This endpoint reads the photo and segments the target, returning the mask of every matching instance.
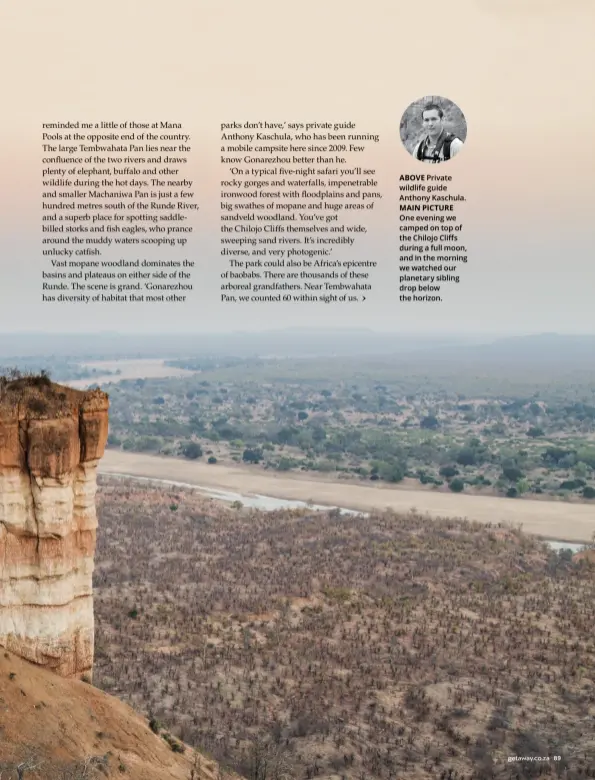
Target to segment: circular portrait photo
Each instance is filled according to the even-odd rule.
[[[403,114],[400,124],[400,136],[404,146],[413,157],[423,163],[440,163],[447,162],[461,152],[465,143],[467,132],[466,120],[460,108],[449,99],[438,96],[426,96],[410,104]]]

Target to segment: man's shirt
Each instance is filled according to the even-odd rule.
[[[422,139],[415,147],[413,151],[413,155],[417,160],[419,148],[423,145],[423,152],[422,161],[427,163],[442,162],[444,161],[444,145],[441,147],[437,162],[434,159],[434,152],[437,144],[439,146],[440,135],[433,145],[428,137]],[[451,143],[450,148],[450,158],[454,157],[460,151],[463,146],[463,142],[459,138],[454,138]]]

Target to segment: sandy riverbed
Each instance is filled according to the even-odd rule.
[[[281,474],[265,471],[256,466],[232,466],[199,462],[113,450],[107,450],[98,468],[101,474],[117,473],[160,479],[176,480],[207,488],[217,488],[245,494],[257,494],[293,500],[310,501],[316,504],[339,506],[362,511],[390,508],[399,511],[409,511],[413,506],[417,511],[435,516],[464,517],[482,522],[522,524],[523,530],[547,538],[589,543],[595,528],[595,506],[590,504],[576,504],[558,501],[519,499],[455,494],[401,488],[384,485],[363,485],[340,482],[305,474]]]
[[[150,359],[139,359],[83,362],[83,366],[90,368],[95,368],[98,372],[120,370],[122,374],[98,374],[93,377],[65,382],[69,386],[83,390],[91,384],[97,384],[101,386],[127,379],[176,377],[193,375],[197,372],[165,365],[163,359]]]

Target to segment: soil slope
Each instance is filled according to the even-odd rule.
[[[152,732],[147,722],[126,704],[83,681],[63,678],[50,671],[3,650],[0,654],[0,767],[35,756],[43,760],[41,765],[25,774],[26,780],[52,780],[63,777],[62,769],[90,757],[102,758],[106,769],[97,773],[97,777],[124,777],[130,780],[189,780],[195,752],[187,746],[184,754],[174,753],[166,741]],[[215,763],[202,758],[200,777],[209,780],[218,774]],[[90,778],[96,775],[79,775]]]

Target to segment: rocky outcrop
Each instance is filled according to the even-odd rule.
[[[0,381],[0,645],[30,661],[52,669],[64,677],[92,675],[94,635],[92,578],[97,522],[95,509],[96,469],[106,444],[108,427],[108,396],[100,390],[80,391],[52,383],[44,376]]]

